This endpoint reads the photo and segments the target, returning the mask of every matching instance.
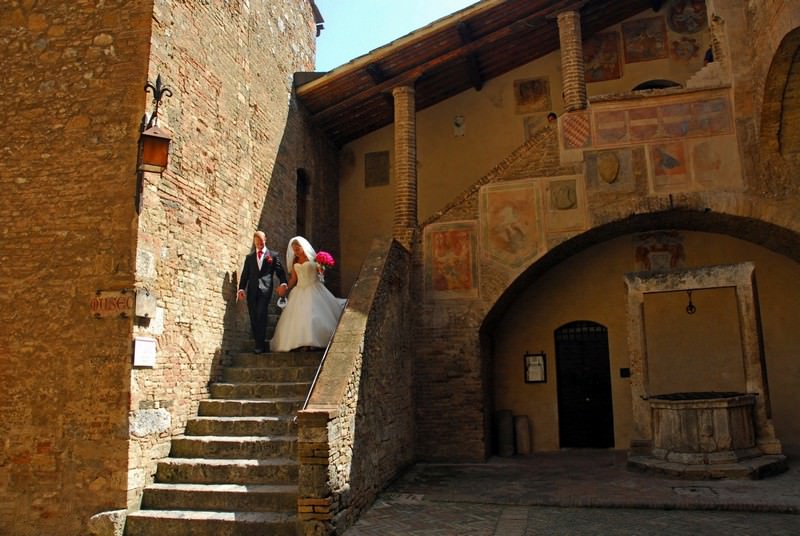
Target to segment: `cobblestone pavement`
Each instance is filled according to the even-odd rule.
[[[800,536],[800,458],[789,457],[789,471],[763,480],[729,480],[697,481],[679,480],[629,471],[626,466],[626,454],[621,451],[574,451],[512,458],[494,458],[483,464],[417,464],[388,488],[344,536],[443,535],[531,536],[536,535],[653,535]]]

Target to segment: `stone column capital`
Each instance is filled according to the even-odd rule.
[[[546,15],[546,17],[550,19],[556,19],[561,18],[562,15],[567,15],[571,13],[579,14],[582,9],[588,2],[588,0],[576,0],[576,1]]]
[[[415,88],[413,83],[406,84],[393,87],[391,91],[393,96],[397,97],[398,95],[402,95],[413,96],[415,93]]]

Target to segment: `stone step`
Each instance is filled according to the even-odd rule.
[[[292,514],[260,512],[215,512],[205,511],[144,510],[127,515],[125,536],[152,536],[156,535],[175,536],[298,536],[300,532],[296,516]]]
[[[157,482],[172,483],[196,483],[200,484],[233,483],[243,484],[296,483],[298,478],[299,466],[294,459],[276,457],[265,460],[241,459],[174,458],[166,458],[158,463],[155,478]]]
[[[297,436],[277,436],[271,437],[249,436],[184,436],[173,438],[171,448],[170,457],[183,458],[212,458],[235,459],[265,459],[273,457],[284,457],[295,458],[297,450]]]
[[[298,489],[296,485],[261,484],[257,485],[222,484],[168,483],[157,483],[149,486],[144,490],[141,509],[223,511],[278,512],[293,513],[297,507]]]
[[[323,352],[319,351],[312,352],[270,352],[258,354],[252,353],[240,353],[233,356],[232,365],[236,367],[278,367],[309,366],[318,367],[322,358]]]
[[[265,367],[225,367],[223,371],[223,383],[280,382],[303,382],[310,383],[313,379],[317,371],[318,366],[269,366]]]
[[[207,399],[199,402],[198,416],[294,416],[304,403],[304,398],[276,398],[261,400],[223,400]]]
[[[226,436],[259,436],[292,435],[296,434],[297,428],[292,416],[269,416],[247,417],[238,416],[232,417],[214,417],[205,416],[188,419],[184,435],[191,436],[219,435]]]
[[[211,397],[217,399],[258,399],[292,397],[305,397],[308,391],[310,386],[309,382],[279,382],[225,383],[211,383],[209,387]]]

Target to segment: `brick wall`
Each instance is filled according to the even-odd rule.
[[[138,128],[145,100],[142,89],[147,72],[152,2],[107,1],[103,2],[3,2],[0,6],[0,66],[4,72],[0,129],[0,350],[0,412],[0,533],[19,536],[47,534],[83,534],[81,527],[94,512],[124,505],[126,493],[131,320],[117,317],[93,319],[88,306],[95,291],[133,287],[135,222],[134,193]]]
[[[298,510],[306,534],[343,533],[374,500],[383,487],[414,459],[414,436],[412,382],[413,349],[408,334],[411,313],[408,298],[408,254],[397,242],[385,243],[376,241],[365,263],[322,367],[317,386],[312,392],[307,409],[299,414],[299,456],[301,465]]]
[[[302,168],[310,178],[311,241],[338,255],[338,201],[335,151],[314,129],[291,95],[292,73],[313,69],[315,25],[309,0],[263,1],[226,3],[114,2],[82,7],[68,2],[38,7],[28,2],[7,2],[0,8],[5,79],[0,201],[2,227],[0,277],[3,330],[0,339],[5,384],[0,401],[6,415],[0,426],[4,440],[0,458],[0,534],[78,534],[92,513],[138,505],[139,492],[151,477],[155,460],[169,452],[169,438],[179,432],[227,355],[251,344],[245,307],[231,302],[241,264],[256,227],[266,228],[270,245],[282,254],[295,229],[297,168]],[[153,110],[143,84],[160,74],[173,93],[160,107],[160,125],[174,132],[170,166],[164,175],[144,175],[140,216],[136,214],[136,150],[142,113]],[[96,291],[136,287],[146,288],[157,297],[158,313],[149,321],[91,317],[88,303]],[[131,333],[156,337],[159,352],[155,368],[131,369]]]
[[[307,116],[291,97],[293,72],[313,69],[315,25],[308,0],[261,1],[210,3],[158,2],[155,7],[150,80],[159,74],[174,92],[160,107],[160,124],[174,133],[171,163],[164,175],[148,174],[145,178],[137,257],[137,283],[157,295],[158,317],[135,328],[137,333],[156,337],[158,350],[156,367],[134,369],[132,387],[132,422],[159,422],[160,426],[143,427],[145,432],[132,436],[130,459],[129,505],[136,508],[142,487],[151,479],[156,459],[167,453],[171,436],[181,433],[188,417],[196,412],[198,401],[206,397],[209,378],[215,378],[232,353],[252,348],[245,302],[235,303],[234,296],[244,255],[250,251],[253,232],[259,227],[267,233],[267,244],[284,259],[288,239],[295,234],[297,168],[305,169],[311,181],[312,243],[337,255],[338,228],[327,224],[338,220],[334,150],[308,124]]]

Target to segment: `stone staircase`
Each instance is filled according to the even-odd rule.
[[[288,535],[295,536],[299,533],[296,514],[298,489],[297,434],[293,417],[302,405],[322,356],[322,352],[293,352],[287,353],[241,354],[235,357],[232,365],[224,369],[222,382],[210,384],[211,398],[200,402],[197,417],[188,420],[184,436],[173,438],[169,457],[158,464],[154,483],[145,488],[140,511],[128,514],[125,535],[130,536],[215,536]]]
[[[722,85],[726,83],[726,76],[720,62],[711,62],[706,65],[696,73],[686,82],[685,87],[688,88],[714,87]]]

